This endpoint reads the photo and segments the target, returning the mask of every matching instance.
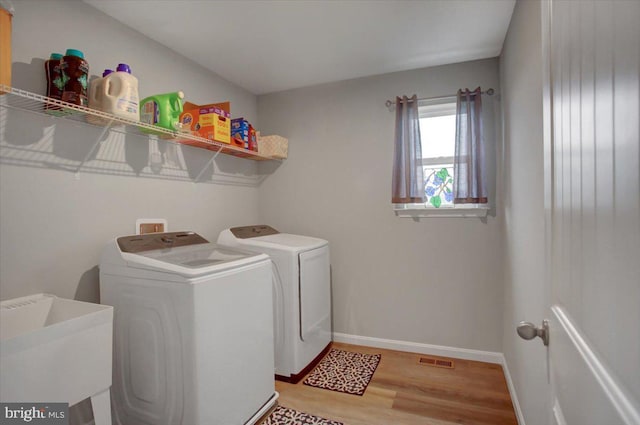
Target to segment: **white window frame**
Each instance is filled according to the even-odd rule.
[[[432,217],[486,217],[489,208],[489,204],[459,204],[452,206],[444,206],[437,208],[425,202],[426,203],[393,204],[394,214],[399,217],[409,218]],[[419,106],[419,118],[432,117],[456,114],[456,96],[434,100],[420,101]],[[422,158],[422,166],[436,165],[451,166],[454,160],[453,157],[436,157],[432,158]]]

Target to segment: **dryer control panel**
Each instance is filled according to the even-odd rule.
[[[183,231],[181,232],[151,233],[139,235],[126,236],[117,238],[117,242],[119,247],[122,252],[132,253],[136,253],[154,250],[179,247],[206,243],[210,242],[194,232]]]
[[[237,227],[229,229],[236,238],[241,239],[245,239],[276,234],[281,233],[269,225],[253,225],[251,226],[247,226]]]

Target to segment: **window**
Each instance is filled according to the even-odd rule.
[[[486,215],[489,206],[478,204],[465,204],[453,205],[453,188],[456,121],[456,102],[455,97],[422,103],[419,107],[422,159],[425,183],[424,188],[427,202],[423,204],[395,204],[394,208],[396,215],[403,217],[450,216],[461,217],[481,217]]]
[[[438,104],[426,105],[419,107],[420,121],[420,129],[422,145],[422,163],[424,172],[426,204],[434,208],[447,207],[453,207],[453,167],[455,147],[456,109],[456,103],[447,102]]]

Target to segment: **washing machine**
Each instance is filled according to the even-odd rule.
[[[272,268],[269,256],[219,247],[193,232],[174,232],[119,237],[109,243],[103,251],[100,264],[100,283],[101,303],[114,306],[114,363],[112,397],[114,423],[125,425],[226,425],[253,424],[274,405],[278,397],[274,383],[274,344],[272,322]]]
[[[217,244],[270,255],[273,265],[273,293],[275,361],[276,378],[284,381],[296,383],[318,362],[330,347],[331,341],[331,309],[329,245],[326,240],[305,236],[282,233],[269,226],[262,225],[229,228],[221,232],[217,240]]]

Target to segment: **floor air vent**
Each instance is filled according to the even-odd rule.
[[[454,361],[450,359],[442,359],[430,357],[419,357],[419,364],[437,367],[453,369],[454,367]]]

